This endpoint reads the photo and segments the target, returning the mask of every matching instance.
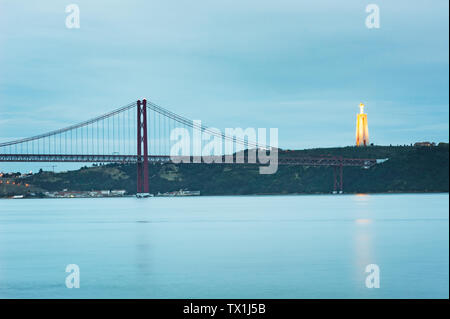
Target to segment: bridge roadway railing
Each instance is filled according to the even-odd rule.
[[[80,155],[54,154],[50,155],[40,154],[0,154],[0,162],[81,162],[104,163],[136,163],[143,160],[143,156],[131,155],[120,155],[116,154],[110,155]],[[376,159],[347,158],[337,157],[284,157],[282,156],[277,159],[272,159],[272,164],[285,165],[318,166],[350,166],[369,167],[376,164]],[[254,164],[263,165],[269,163],[251,162],[238,162],[234,159],[232,163],[225,162],[225,157],[221,156],[198,157],[194,156],[190,157],[186,156],[150,155],[148,157],[149,162],[200,163],[207,163],[242,164]]]

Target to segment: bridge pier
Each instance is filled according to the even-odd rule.
[[[343,167],[342,163],[339,165],[334,165],[333,168],[334,185],[333,188],[333,194],[337,194],[338,192],[338,182],[339,184],[339,193],[342,194],[343,192]]]
[[[147,112],[146,99],[143,99],[143,101],[138,100],[137,103],[137,192],[136,197],[148,197],[149,195],[148,165],[148,147],[147,124]]]

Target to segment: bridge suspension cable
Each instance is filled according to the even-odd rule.
[[[156,112],[174,120],[182,124],[190,127],[197,130],[222,138],[226,140],[233,141],[238,144],[245,146],[258,148],[259,147],[269,149],[271,146],[258,144],[256,141],[246,141],[244,139],[237,137],[229,136],[223,133],[218,133],[217,131],[213,130],[208,127],[203,125],[199,125],[199,124],[191,120],[181,116],[166,109],[149,101],[147,103],[147,107]]]
[[[15,140],[8,142],[0,143],[0,147],[2,147],[28,142],[35,140],[42,139],[56,135],[68,132],[100,121],[111,117],[121,113],[135,106],[135,103],[133,102],[105,114],[83,122],[63,128],[27,138]]]
[[[136,135],[137,129],[137,102],[132,102],[105,114],[77,124],[30,137],[0,143],[0,154],[35,154],[62,155],[66,154],[75,155],[136,155],[137,143]],[[170,154],[172,142],[170,138],[171,133],[174,128],[184,128],[191,132],[196,131],[218,137],[224,141],[232,142],[236,147],[236,152],[238,145],[248,148],[259,148],[269,149],[268,145],[261,145],[254,141],[237,136],[231,136],[170,111],[148,100],[147,107],[148,111],[148,124],[147,129],[149,144],[148,154],[155,156],[166,156]],[[190,150],[193,145],[183,145]],[[201,134],[199,144],[203,143]],[[225,155],[225,151],[221,150],[221,154]],[[182,143],[189,143],[188,140]]]

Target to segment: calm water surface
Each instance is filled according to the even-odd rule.
[[[408,194],[404,195],[333,195],[163,198],[66,199],[0,200],[0,298],[449,298],[449,194]],[[365,285],[365,266],[376,263],[380,268],[380,289],[368,289]],[[68,289],[65,285],[67,264],[77,264],[80,268],[80,289]]]

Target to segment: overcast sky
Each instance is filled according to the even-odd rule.
[[[360,100],[366,104],[371,141],[376,144],[407,144],[419,141],[449,141],[449,89],[448,1],[348,1],[323,0],[315,1],[176,0],[154,1],[48,1],[0,0],[0,141],[38,134],[88,119],[140,98],[145,97],[177,113],[215,127],[277,127],[279,131],[279,145],[283,148],[303,148],[354,145],[355,123]],[[75,2],[80,8],[80,29],[66,29],[65,6]],[[380,8],[380,29],[367,29],[365,6],[375,2]]]

